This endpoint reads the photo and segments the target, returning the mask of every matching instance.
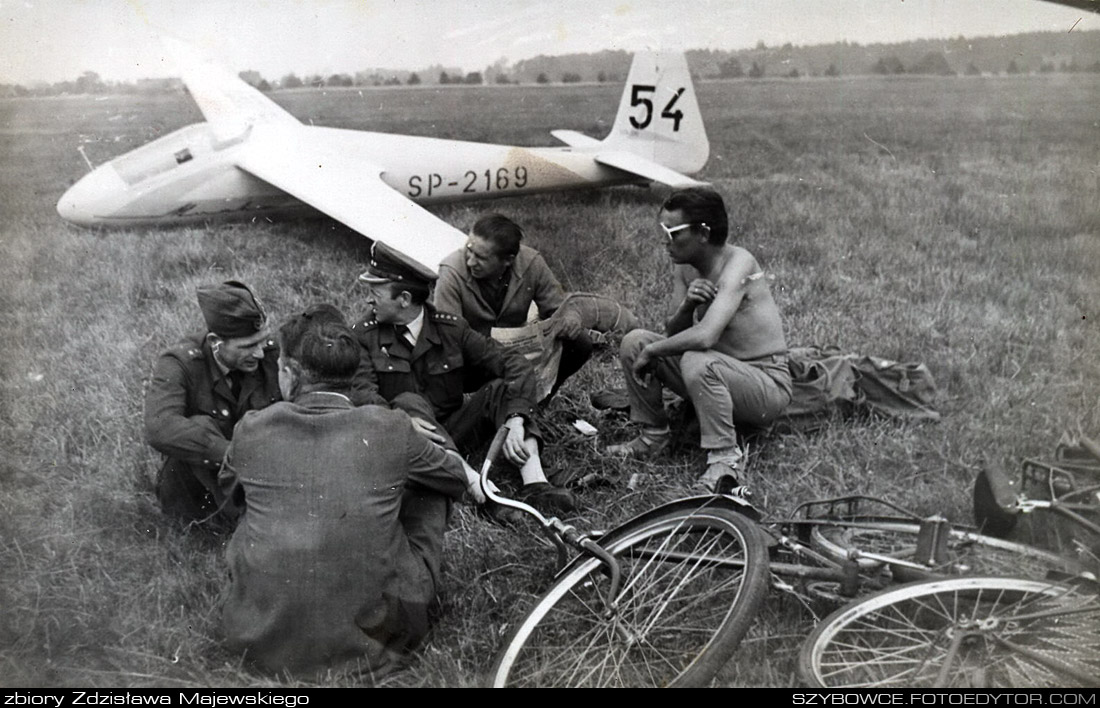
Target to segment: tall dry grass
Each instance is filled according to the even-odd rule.
[[[770,436],[753,445],[753,476],[762,505],[779,515],[810,497],[854,493],[878,494],[922,511],[969,521],[969,484],[985,455],[1009,460],[1050,451],[1062,430],[1100,431],[1100,265],[1096,127],[1100,93],[1093,75],[705,83],[697,86],[713,149],[704,176],[722,190],[744,232],[739,240],[757,254],[769,274],[793,344],[836,344],[846,350],[927,362],[940,384],[940,425],[830,419],[816,432]],[[353,282],[364,261],[361,239],[330,221],[215,225],[201,228],[99,232],[68,227],[53,212],[58,195],[84,170],[78,144],[98,163],[199,117],[193,107],[180,97],[0,101],[0,324],[0,649],[0,684],[75,686],[288,685],[247,671],[218,645],[217,597],[225,579],[220,536],[178,527],[161,516],[150,491],[158,459],[142,442],[141,412],[144,385],[156,353],[202,322],[193,298],[196,285],[232,277],[254,284],[275,317],[324,299],[355,315],[363,304]],[[669,268],[653,225],[662,190],[624,188],[602,192],[543,196],[437,209],[439,216],[463,228],[488,208],[513,214],[570,289],[603,292],[629,305],[653,328],[668,308]],[[301,92],[275,95],[294,114],[318,124],[525,144],[551,144],[550,128],[573,128],[601,136],[613,118],[618,87],[580,86]],[[446,579],[436,626],[423,652],[387,685],[470,686],[483,680],[503,634],[552,576],[553,553],[529,531],[503,529],[460,507],[447,538]],[[592,410],[587,393],[622,383],[614,351],[602,351],[562,392],[547,412],[548,462],[604,481],[582,490],[578,525],[603,528],[687,489],[702,463],[691,439],[681,439],[670,456],[638,465],[605,459],[569,426],[579,416],[601,428],[600,444],[632,434],[624,419]],[[797,647],[813,615],[790,599],[775,598],[721,681],[734,685],[791,685]],[[328,685],[354,685],[359,679],[332,675]]]

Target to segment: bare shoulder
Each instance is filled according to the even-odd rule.
[[[761,270],[753,254],[746,249],[736,246],[727,246],[726,259],[719,276],[719,285],[727,288],[742,289],[748,286]]]

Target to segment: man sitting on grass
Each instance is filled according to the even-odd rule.
[[[396,665],[403,653],[415,646],[428,630],[427,610],[439,586],[442,543],[451,500],[462,496],[468,482],[461,460],[417,434],[407,414],[372,405],[354,407],[349,398],[352,379],[360,361],[360,349],[351,330],[334,316],[293,315],[280,329],[279,387],[285,400],[242,418],[229,449],[221,483],[243,488],[246,509],[226,550],[232,580],[222,610],[227,644],[263,671],[304,675],[347,666],[378,676]]]
[[[660,233],[674,266],[673,302],[677,303],[662,335],[639,329],[628,334],[622,342],[621,357],[630,401],[631,419],[643,425],[640,436],[627,443],[606,448],[610,454],[639,458],[657,455],[670,441],[669,421],[661,400],[664,385],[691,401],[701,427],[701,446],[706,450],[708,467],[697,484],[707,491],[726,493],[743,484],[743,453],[738,443],[736,425],[760,426],[774,420],[790,402],[791,380],[787,362],[787,348],[780,315],[763,272],[751,252],[727,242],[728,220],[722,196],[708,188],[690,188],[670,194],[659,214]]]
[[[276,347],[269,335],[266,312],[249,287],[235,280],[218,284],[198,287],[197,300],[206,323],[206,330],[186,337],[160,356],[155,365],[145,400],[145,435],[150,446],[168,456],[157,477],[156,492],[164,512],[186,521],[198,521],[217,515],[226,502],[215,481],[235,425],[247,411],[262,409],[280,399],[276,370]]]
[[[540,321],[550,318],[565,302],[565,292],[541,254],[534,249],[521,243],[523,232],[512,220],[500,214],[487,214],[474,223],[464,247],[449,255],[441,262],[433,302],[437,310],[462,316],[480,335],[489,336],[493,327],[508,328],[522,327],[526,323],[531,305],[536,305]],[[552,397],[568,377],[580,370],[593,353],[593,343],[584,324],[578,316],[555,318],[549,335],[561,343],[561,356],[556,377],[548,397]]]
[[[504,457],[519,468],[523,484],[518,497],[546,512],[572,511],[577,504],[570,490],[550,484],[543,468],[538,435],[534,421],[535,373],[524,357],[475,332],[460,316],[435,311],[427,302],[434,274],[422,272],[392,256],[376,243],[372,249],[370,268],[358,278],[368,287],[367,303],[371,315],[353,327],[363,351],[363,361],[356,378],[353,401],[363,395],[379,393],[396,407],[436,428],[439,444],[470,454],[502,427],[508,430],[503,449]],[[468,385],[473,393],[463,396]]]

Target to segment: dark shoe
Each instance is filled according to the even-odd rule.
[[[573,493],[564,487],[555,487],[546,482],[538,482],[523,486],[517,496],[520,501],[524,501],[543,513],[566,512],[576,511],[577,505]]]
[[[488,501],[477,508],[479,512],[491,521],[505,527],[518,526],[527,514],[517,509],[510,508],[492,501]]]

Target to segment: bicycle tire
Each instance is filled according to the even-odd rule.
[[[823,688],[885,688],[889,687],[982,688],[1064,687],[1094,685],[1100,680],[1100,656],[1095,647],[1100,628],[1100,599],[1093,588],[1086,590],[1040,580],[998,577],[959,577],[917,582],[888,588],[847,605],[824,619],[806,639],[799,656],[799,669],[804,682]]]
[[[948,561],[943,566],[930,568],[928,572],[947,575],[991,575],[1045,578],[1052,572],[1064,575],[1079,575],[1083,568],[1075,561],[1042,549],[954,528],[948,533],[947,545]],[[920,525],[914,522],[869,520],[865,521],[840,521],[814,526],[811,532],[811,544],[833,560],[842,561],[850,557],[853,551],[871,552],[905,561],[915,556]],[[881,561],[861,558],[856,561],[864,573],[879,570],[886,564]],[[896,567],[891,569],[903,579],[914,579],[905,575],[907,569]]]
[[[511,633],[494,666],[490,683],[495,687],[621,686],[625,687],[698,686],[707,684],[728,660],[751,625],[767,591],[768,566],[765,546],[752,520],[721,506],[669,510],[652,517],[634,520],[608,534],[600,543],[620,561],[623,573],[614,616],[603,616],[599,593],[609,581],[600,560],[582,557],[566,568]]]

